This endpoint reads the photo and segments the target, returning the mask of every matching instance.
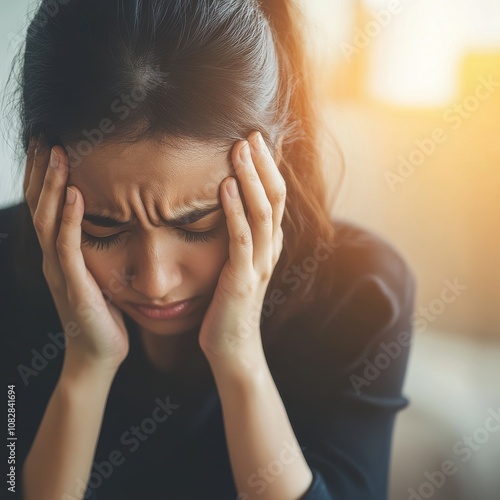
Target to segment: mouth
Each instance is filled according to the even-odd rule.
[[[198,297],[193,297],[193,298],[175,302],[168,306],[163,307],[152,305],[147,305],[134,303],[130,303],[134,308],[137,311],[142,315],[150,319],[168,319],[182,317],[190,313],[196,304]]]

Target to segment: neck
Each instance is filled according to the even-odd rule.
[[[162,336],[148,331],[139,327],[138,332],[146,354],[150,361],[159,371],[166,372],[173,372],[185,374],[190,374],[198,370],[205,359],[198,342],[199,330],[198,326],[189,330],[175,335],[167,336]]]

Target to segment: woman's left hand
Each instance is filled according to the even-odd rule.
[[[270,280],[283,248],[283,231],[281,227],[286,197],[286,185],[270,152],[260,134],[254,131],[248,136],[250,147],[245,142],[235,144],[232,154],[236,173],[241,184],[248,216],[246,214],[235,177],[227,177],[221,185],[221,199],[226,217],[229,236],[229,258],[222,269],[214,295],[204,317],[199,336],[199,344],[211,365],[220,364],[235,366],[250,366],[260,361],[263,353],[261,340],[260,321],[264,298]],[[229,194],[234,187],[234,198]]]

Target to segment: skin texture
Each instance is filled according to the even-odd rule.
[[[68,255],[68,260],[80,259],[80,273],[87,272],[93,290],[92,310],[99,313],[105,309],[102,304],[95,305],[97,288],[101,290],[113,316],[118,317],[121,338],[124,330],[118,312],[123,310],[136,321],[145,348],[152,362],[161,370],[185,368],[204,360],[199,348],[201,338],[209,339],[220,355],[221,349],[241,336],[236,323],[238,310],[242,318],[248,316],[249,307],[240,308],[241,298],[229,297],[243,285],[247,304],[257,315],[264,293],[250,295],[246,292],[259,285],[264,292],[273,267],[268,266],[272,256],[276,262],[281,250],[282,231],[280,227],[284,198],[277,202],[282,206],[273,212],[267,196],[276,204],[274,189],[284,187],[284,182],[267,147],[259,148],[259,133],[249,135],[253,159],[246,167],[239,154],[243,142],[238,142],[228,153],[210,144],[192,141],[174,146],[148,140],[133,144],[101,143],[74,162],[59,145],[52,150],[60,160],[60,167],[54,171],[48,167],[50,152],[43,142],[29,160],[25,181],[25,191],[42,247],[53,246],[53,237],[62,241],[68,235],[69,242],[56,241],[56,247],[79,246],[81,251]],[[131,303],[162,305],[196,296],[196,306],[191,314],[183,318],[164,320],[149,319],[136,310]],[[229,293],[216,295],[220,308],[229,309],[229,299],[235,298],[233,314],[224,339],[221,321],[212,321],[214,334],[204,328],[198,337],[197,331],[213,298],[224,264],[226,280],[221,282]],[[51,216],[62,209],[63,185],[72,186],[78,193],[74,224],[62,224],[59,236]],[[169,219],[194,202],[199,209],[205,204],[218,205],[216,210],[194,222],[183,222],[172,228],[159,224],[159,218]],[[75,267],[67,260],[52,248],[43,255],[58,271],[45,274],[50,284],[55,273],[64,282],[64,266]],[[136,219],[122,227],[104,227],[80,215],[98,213],[121,220]],[[222,181],[232,175],[238,179],[240,195],[237,200],[224,203]],[[233,241],[240,240],[242,232],[255,235],[243,244],[232,244],[227,227],[233,227]],[[215,233],[208,241],[190,241],[192,236],[206,231]],[[109,244],[92,244],[91,237],[117,239]],[[64,287],[69,295],[71,287],[86,288],[78,275],[75,284]],[[246,190],[253,208],[249,215],[244,195]],[[223,317],[212,305],[210,317]],[[233,265],[228,261],[231,245],[234,249]],[[267,212],[268,222],[262,220],[262,212]],[[68,206],[61,216],[72,213]],[[227,221],[229,207],[233,216]],[[73,306],[85,300],[73,300]],[[256,254],[251,261],[253,245]],[[81,232],[81,238],[76,238],[76,231]],[[77,145],[70,144],[72,152]],[[276,151],[281,154],[281,144]]]
[[[223,179],[235,173],[230,157],[214,147],[192,142],[191,147],[179,149],[148,140],[131,145],[109,144],[98,146],[69,172],[68,185],[76,186],[81,192],[85,201],[85,212],[93,213],[100,210],[125,221],[134,215],[138,218],[134,224],[120,228],[99,227],[86,220],[82,221],[82,230],[90,235],[101,237],[122,233],[118,242],[108,248],[91,247],[82,240],[82,253],[87,267],[108,298],[137,322],[145,348],[153,362],[160,370],[172,369],[186,363],[197,351],[198,341],[195,327],[200,324],[216,287],[221,270],[229,256],[229,237],[222,208],[197,221],[181,228],[191,231],[205,231],[217,228],[216,238],[206,241],[186,242],[179,229],[155,225],[159,216],[169,219],[176,211],[194,200],[216,204],[221,203],[219,186]],[[192,315],[176,319],[155,320],[144,317],[130,303],[168,303],[186,299],[198,296],[198,307]],[[133,275],[130,281],[122,278]]]

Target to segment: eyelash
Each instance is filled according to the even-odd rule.
[[[96,237],[82,231],[82,242],[90,248],[97,247],[97,250],[107,249],[111,246],[118,243],[122,233],[117,234],[105,237]],[[185,241],[189,243],[208,242],[216,237],[217,228],[202,232],[189,231],[178,228]]]

